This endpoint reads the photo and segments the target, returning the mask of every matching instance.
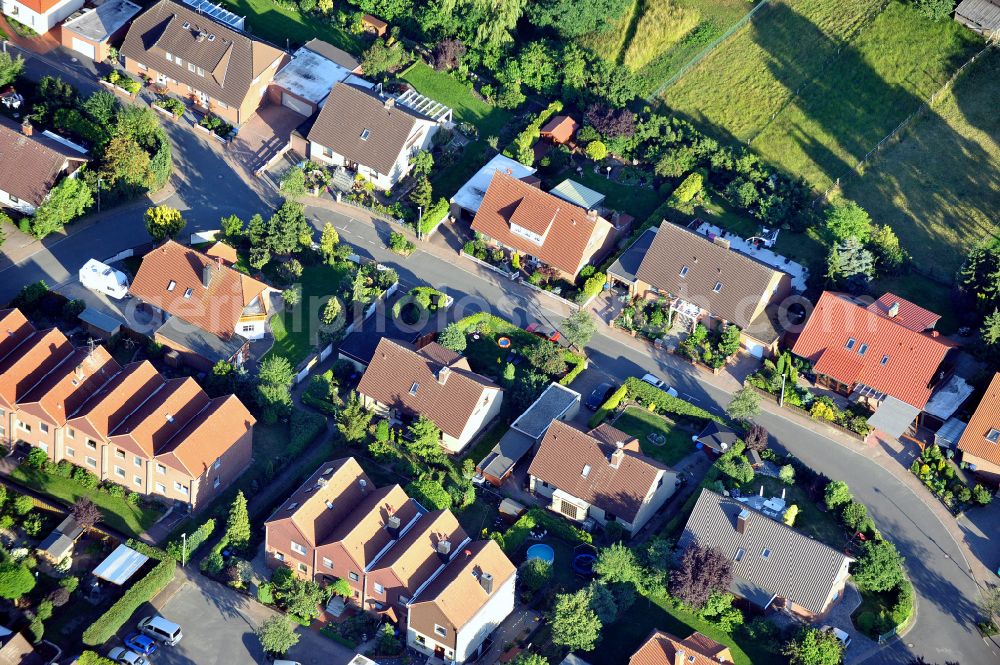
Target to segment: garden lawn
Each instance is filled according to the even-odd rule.
[[[479,131],[481,140],[491,136],[499,136],[510,120],[510,113],[488,103],[466,85],[447,73],[437,71],[422,62],[418,61],[401,74],[401,78],[411,84],[418,92],[452,108],[456,122],[467,122],[476,126]]]
[[[494,423],[482,436],[473,447],[468,450],[463,456],[477,463],[483,459],[500,440],[509,428],[509,424],[506,420],[498,419]]]
[[[616,428],[639,439],[640,445],[643,453],[668,465],[673,465],[694,451],[689,432],[685,431],[668,419],[635,406],[626,409],[612,425]],[[654,433],[666,436],[666,442],[659,446],[649,441],[648,436]]]
[[[763,484],[765,497],[780,497],[784,489],[787,505],[795,504],[800,509],[792,527],[839,551],[843,550],[849,538],[833,513],[822,510],[816,503],[812,502],[804,489],[797,485],[788,486],[776,478],[757,474],[752,482],[741,489],[746,494],[758,494]]]
[[[953,20],[934,21],[924,18],[914,4],[906,4],[893,0],[865,31],[846,49],[832,65],[805,88],[753,142],[753,147],[767,160],[784,168],[787,172],[802,176],[817,189],[825,190],[839,177],[846,176],[859,160],[904,119],[919,108],[983,44],[974,34]]]
[[[365,47],[365,41],[359,36],[351,34],[338,25],[314,16],[305,16],[291,3],[278,4],[269,0],[222,0],[221,4],[238,15],[246,17],[246,30],[282,48],[286,48],[286,40],[292,49],[302,45],[314,38],[318,38],[356,55],[360,54]]]
[[[604,627],[596,650],[582,655],[591,665],[620,665],[628,654],[634,653],[654,629],[662,630],[681,638],[685,638],[695,631],[730,647],[735,665],[745,665],[784,662],[761,644],[743,640],[736,640],[713,625],[690,613],[673,607],[664,601],[657,601],[639,596],[633,606],[615,623]]]
[[[744,141],[762,128],[772,114],[780,110],[800,84],[818,75],[822,63],[834,55],[839,44],[861,27],[869,23],[882,7],[884,0],[788,0],[773,3],[759,14],[754,21],[724,42],[664,93],[663,98],[672,109],[716,129],[717,133]]]
[[[849,179],[844,186],[845,195],[861,204],[877,222],[890,224],[921,271],[933,273],[938,279],[950,282],[972,242],[997,231],[996,210],[1000,209],[1000,117],[996,112],[1000,83],[996,73],[1000,68],[1000,53],[994,48],[970,66],[950,90],[940,97],[934,108],[906,130],[900,141],[883,149],[876,161],[868,166],[862,175]],[[930,303],[948,301],[949,293],[940,287]],[[913,276],[899,279],[903,283]]]
[[[123,498],[117,498],[96,489],[88,489],[73,480],[43,473],[25,466],[19,466],[9,475],[16,481],[39,492],[52,497],[67,505],[71,505],[80,497],[88,498],[101,510],[103,522],[112,528],[127,535],[138,537],[155,522],[162,512],[155,507],[132,506]]]
[[[662,202],[661,198],[654,189],[647,187],[627,185],[608,179],[605,175],[594,172],[588,163],[581,174],[569,169],[562,173],[559,179],[570,178],[606,196],[606,205],[612,209],[630,214],[638,220],[645,220],[656,208]]]
[[[274,354],[287,358],[293,367],[306,358],[318,344],[319,316],[328,296],[340,291],[339,285],[352,271],[347,263],[334,266],[323,264],[311,265],[306,267],[299,281],[302,288],[302,301],[300,305],[271,319],[271,326],[274,337],[274,344],[268,355]],[[345,303],[345,311],[351,312],[350,303]]]

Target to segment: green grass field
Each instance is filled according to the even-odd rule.
[[[996,212],[1000,207],[1000,116],[996,112],[1000,89],[996,73],[1000,68],[1000,53],[993,50],[971,66],[932,110],[904,132],[901,140],[882,151],[878,159],[860,175],[848,180],[844,187],[845,195],[861,204],[875,219],[893,227],[921,270],[933,272],[938,279],[950,280],[960,265],[968,248],[974,241],[998,230]],[[939,287],[933,300],[949,304],[950,295],[946,287]],[[902,288],[914,284],[907,278],[900,278]]]
[[[955,70],[982,46],[973,33],[954,21],[933,21],[923,18],[913,5],[893,1],[814,83],[807,86],[753,142],[753,146],[765,159],[805,179],[819,189],[826,189],[837,178],[847,174],[868,151],[944,84]],[[782,79],[784,67],[774,67],[778,79]]]
[[[349,33],[341,27],[330,23],[317,17],[306,17],[297,9],[289,5],[279,5],[267,0],[222,0],[221,4],[238,15],[246,17],[246,30],[282,48],[288,46],[294,49],[314,38],[320,39],[356,55],[360,54],[365,47],[365,40],[360,36]]]
[[[614,427],[637,438],[643,453],[668,465],[675,464],[689,454],[695,451],[690,438],[691,434],[680,428],[670,420],[637,407],[629,407],[614,421]],[[653,433],[660,434],[666,437],[666,442],[661,445],[654,445],[647,436]]]
[[[483,140],[489,136],[499,136],[510,119],[510,114],[506,111],[493,106],[484,100],[462,83],[447,73],[437,71],[422,62],[418,62],[402,73],[401,78],[411,84],[418,92],[452,108],[457,121],[471,123],[477,127]]]
[[[274,344],[268,355],[274,354],[283,356],[289,360],[293,367],[306,358],[318,342],[319,311],[325,304],[324,298],[337,292],[341,283],[350,271],[345,265],[333,266],[322,264],[307,267],[299,281],[302,288],[302,300],[300,305],[271,319],[271,326],[274,339]],[[310,316],[310,309],[316,310]]]
[[[671,108],[700,122],[722,135],[730,135],[742,142],[761,129],[769,118],[783,106],[797,87],[814,76],[823,62],[836,53],[837,43],[871,20],[885,0],[788,0],[773,4],[758,15],[753,22],[715,49],[712,53],[665,92],[664,99]]]

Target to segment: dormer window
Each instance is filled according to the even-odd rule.
[[[167,285],[166,289],[168,292],[172,292],[175,288],[176,286],[176,282],[172,280],[170,280]]]
[[[197,67],[197,72],[198,76],[203,77],[204,77],[205,73],[203,68],[199,67]]]
[[[857,352],[859,356],[864,356],[867,351],[869,347],[866,343],[862,343],[859,347]]]
[[[722,283],[718,281],[713,289],[713,292],[718,293],[720,292],[722,288]]]
[[[1000,442],[1000,430],[993,428],[986,434],[986,439],[990,442],[995,444]]]
[[[688,274],[689,268],[687,265],[683,265],[678,275],[682,278],[686,276]]]
[[[360,139],[366,142],[370,135],[370,130],[366,128],[362,132],[360,136]]]
[[[196,72],[196,66],[190,61],[187,63],[188,69],[191,72]]]
[[[853,349],[857,341],[853,338],[849,338],[846,344],[845,345],[845,349],[849,350]]]
[[[191,288],[187,288],[184,294],[184,298],[189,299],[191,298],[193,293],[193,289]]]

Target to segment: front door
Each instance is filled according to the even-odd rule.
[[[441,646],[436,646],[434,652],[434,656],[437,658],[444,659],[445,651],[443,647]]]

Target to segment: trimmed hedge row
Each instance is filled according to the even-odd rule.
[[[587,358],[571,352],[565,352],[564,358],[568,364],[573,366],[565,376],[560,379],[559,384],[565,386],[569,386],[587,367],[589,363]]]
[[[214,519],[211,518],[207,520],[192,533],[187,536],[186,543],[186,559],[191,560],[193,555],[200,546],[211,536],[215,529],[216,523]],[[171,541],[166,548],[166,553],[175,560],[178,561],[185,557],[184,549],[185,543],[183,539]]]
[[[128,547],[150,558],[161,561],[170,557],[166,551],[158,547],[153,546],[133,538],[130,538],[125,542]]]
[[[172,559],[167,559],[160,562],[144,577],[137,582],[110,608],[85,630],[82,637],[83,643],[89,646],[98,646],[112,638],[142,604],[151,600],[167,586],[174,578],[176,570],[176,562]]]
[[[612,412],[618,407],[621,402],[628,394],[628,389],[627,385],[622,385],[603,403],[589,420],[588,425],[591,429],[595,428],[603,422],[608,416]]]
[[[592,535],[574,526],[564,519],[548,512],[540,507],[530,509],[520,518],[497,540],[505,552],[509,555],[517,551],[526,541],[531,530],[540,525],[552,535],[569,543],[592,543]]]
[[[630,398],[641,400],[646,404],[655,404],[657,411],[697,420],[704,421],[712,420],[720,423],[724,422],[722,418],[713,414],[682,399],[674,397],[659,389],[635,377],[629,377],[625,382]]]

